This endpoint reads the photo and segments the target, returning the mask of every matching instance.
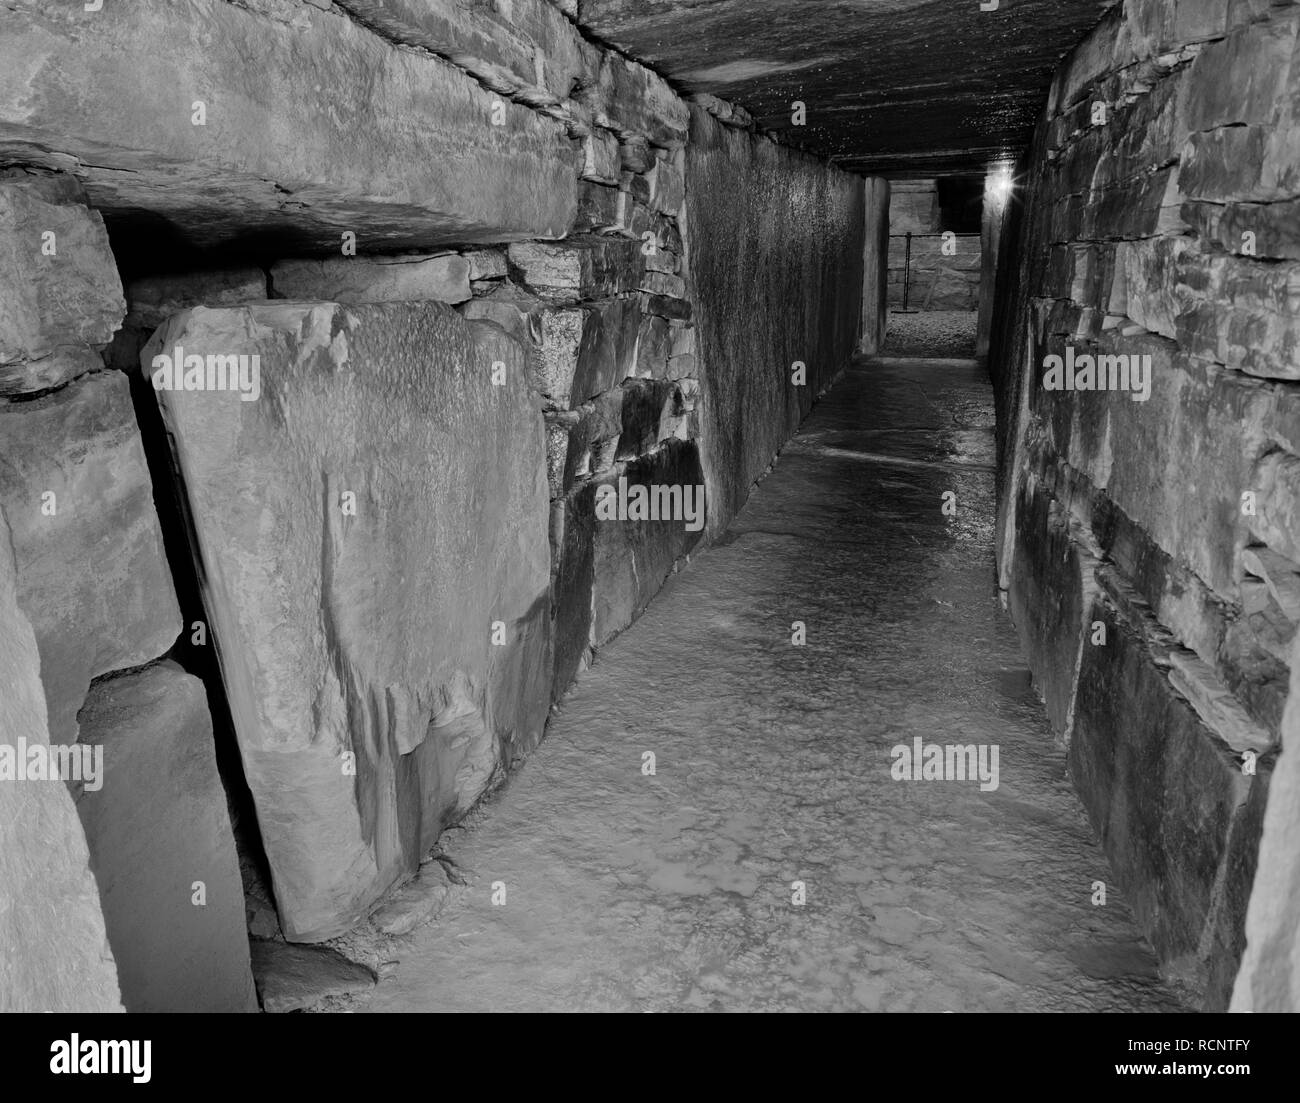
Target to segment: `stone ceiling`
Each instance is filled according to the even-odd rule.
[[[762,128],[779,133],[785,142],[834,159],[843,167],[875,175],[914,176],[983,171],[990,163],[1018,153],[1027,144],[1058,60],[1094,25],[1114,0],[1000,0],[997,11],[980,11],[981,0],[580,0],[579,21],[593,34],[655,68],[686,92],[707,92],[746,107]],[[792,125],[791,102],[806,103],[806,125]]]

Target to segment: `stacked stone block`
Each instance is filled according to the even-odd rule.
[[[242,930],[229,937],[238,881],[201,686],[167,657],[204,645],[220,660],[208,687],[228,706],[269,863],[283,936],[317,942],[349,929],[413,874],[433,843],[540,740],[548,710],[595,648],[629,625],[709,526],[719,531],[851,348],[861,320],[854,273],[862,258],[860,182],[757,137],[743,110],[705,96],[694,110],[728,130],[763,211],[746,235],[783,223],[781,297],[761,303],[727,282],[701,294],[694,275],[687,200],[691,109],[654,73],[586,40],[565,12],[545,0],[490,6],[399,0],[330,4],[315,0],[196,0],[186,5],[13,5],[0,46],[0,71],[23,73],[22,88],[0,88],[0,137],[8,156],[34,166],[0,196],[0,250],[25,313],[0,316],[0,493],[42,658],[51,727],[99,747],[118,763],[103,791],[78,795],[128,1007],[177,1007],[185,983],[219,1001],[252,1004]],[[177,384],[153,387],[157,360],[180,350],[201,358],[258,357],[257,396]],[[610,520],[600,505],[613,488],[705,489],[698,528],[682,518]],[[738,481],[728,482],[717,450],[707,477],[700,442],[738,418],[752,440]],[[66,267],[52,277],[3,227],[50,224]],[[208,955],[184,950],[191,929],[169,895],[188,867]],[[34,490],[58,475],[58,550],[30,512]],[[727,334],[757,315],[762,364],[751,381]],[[705,183],[706,220],[747,220],[747,202]],[[130,259],[125,299],[96,206]],[[735,232],[707,240],[719,272],[734,270]],[[706,325],[721,370],[704,420]],[[152,794],[142,762],[162,761],[173,789]],[[804,226],[801,212],[830,196],[835,219]],[[789,392],[791,352],[810,361],[808,384]],[[832,281],[840,287],[832,308],[805,309]],[[159,91],[194,85],[200,104]],[[787,166],[801,178],[791,193],[780,178]],[[149,233],[166,224],[165,250]]]
[[[111,989],[88,964],[85,1003],[51,985],[12,996],[38,1010],[85,1009],[119,993],[127,1010],[249,1010],[255,1006],[243,919],[243,898],[202,682],[172,664],[158,664],[183,629],[127,377],[107,368],[102,355],[123,319],[125,300],[103,224],[72,177],[12,168],[0,176],[0,380],[0,520],[21,626],[29,624],[37,647],[49,742],[92,764],[102,752],[96,776],[37,780],[0,777],[0,789],[70,785],[86,841],[66,837],[67,818],[51,807],[46,813],[65,833],[52,840],[71,858],[86,853],[99,891],[93,904],[81,894],[74,911],[106,927],[118,974]],[[45,937],[36,924],[15,932],[4,952],[21,960]],[[166,877],[147,858],[160,839],[171,840],[175,861]],[[35,727],[5,724],[0,740],[40,739],[44,719]]]
[[[1245,943],[1245,912],[1273,762],[1283,746],[1300,562],[1292,552],[1292,466],[1300,434],[1296,389],[1297,255],[1287,216],[1297,174],[1300,12],[1294,5],[1126,0],[1062,63],[1020,182],[1023,213],[1003,254],[1012,261],[991,359],[1001,411],[1000,577],[1059,737],[1069,748],[1072,775],[1121,883],[1170,974],[1184,979],[1211,1008],[1225,1008]],[[1065,391],[1046,386],[1050,356],[1149,357],[1149,389]]]

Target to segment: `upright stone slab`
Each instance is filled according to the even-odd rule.
[[[869,355],[876,354],[883,345],[888,321],[887,305],[890,213],[890,182],[880,177],[869,177],[864,182],[864,217],[863,290],[862,322],[859,351]]]
[[[629,519],[603,518],[598,490],[589,498],[578,498],[584,507],[588,501],[594,518],[590,523],[593,542],[592,571],[592,644],[601,645],[632,623],[662,586],[674,566],[700,539],[710,506],[706,499],[698,449],[694,442],[672,441],[653,454],[628,465],[622,473],[602,482],[616,493],[625,484],[629,500],[639,486],[650,496],[678,487],[683,494],[694,487],[694,504],[704,509],[689,528],[686,518],[636,519],[628,509]]]
[[[67,743],[77,739],[76,715],[95,676],[151,662],[171,648],[182,628],[170,567],[166,560],[148,472],[126,377],[118,372],[98,372],[34,401],[0,404],[0,504],[9,518],[18,570],[19,603],[36,630],[52,740]]]
[[[1232,752],[1173,689],[1165,672],[1155,664],[1140,636],[1105,600],[1097,599],[1087,617],[1105,625],[1107,644],[1083,647],[1069,756],[1071,776],[1105,849],[1113,871],[1167,971],[1202,989],[1208,977],[1236,965],[1231,943],[1212,939],[1218,915],[1225,905],[1222,871],[1232,854],[1234,830],[1259,779],[1243,773]],[[1249,839],[1247,859],[1253,865],[1255,840]]]
[[[108,1012],[121,1010],[118,982],[84,836],[67,789],[61,781],[23,781],[0,779],[0,855],[0,1012]],[[0,508],[0,741],[15,750],[21,738],[30,746],[49,743],[36,639],[31,625],[17,604],[16,572],[4,510]]]
[[[470,807],[502,766],[502,743],[536,741],[549,693],[549,666],[538,602],[549,590],[548,499],[543,421],[525,371],[523,351],[496,326],[470,323],[442,303],[336,304],[271,303],[240,309],[194,310],[171,319],[144,351],[146,366],[159,354],[258,356],[260,393],[254,402],[233,391],[159,391],[193,520],[205,595],[246,773],[258,811],[285,934],[294,941],[321,941],[350,927],[389,886],[415,868],[444,825]],[[501,691],[511,664],[533,682]],[[505,385],[493,386],[492,363],[506,363]]]
[[[691,111],[691,140],[686,152],[687,192],[686,223],[700,361],[701,460],[708,486],[710,539],[720,534],[811,406],[815,396],[847,362],[856,347],[861,320],[865,197],[861,178],[720,123],[698,106]],[[682,321],[692,316],[677,300],[649,298],[645,310]],[[796,362],[805,365],[804,385],[792,383]],[[755,279],[755,273],[773,274],[773,278]]]
[[[587,483],[573,491],[564,501],[557,503],[553,535],[556,570],[554,585],[554,627],[555,631],[553,697],[558,700],[576,676],[591,645],[593,574],[595,484]]]
[[[125,312],[122,288],[100,214],[88,209],[80,185],[73,177],[15,169],[0,169],[0,396],[50,389],[102,366],[97,352],[110,341]]]
[[[1093,590],[1091,557],[1070,538],[1068,513],[1061,503],[1052,498],[1036,478],[1026,478],[1015,515],[1018,552],[1013,561],[1013,583],[1009,593],[1009,609],[1044,705],[1054,735],[1062,742],[1068,741],[1079,659],[1088,629],[1083,620]]]
[[[240,1012],[257,1010],[245,923],[244,896],[224,790],[217,771],[212,727],[203,683],[170,661],[94,683],[80,716],[81,743],[103,748],[103,772],[99,788],[81,787],[77,803],[117,965],[123,1003],[129,1012]]]

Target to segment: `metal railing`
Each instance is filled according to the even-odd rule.
[[[918,312],[909,309],[911,282],[911,266],[912,244],[913,238],[944,238],[949,232],[942,232],[918,234],[909,232],[904,234],[894,234],[888,235],[891,240],[896,238],[905,239],[906,243],[905,254],[903,294],[903,304],[898,312]],[[952,233],[953,238],[957,240],[966,239],[979,239],[981,235],[977,234],[962,234]]]

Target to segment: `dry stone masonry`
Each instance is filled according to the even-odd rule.
[[[1227,1007],[1248,933],[1252,947],[1234,999],[1262,1010],[1293,1006],[1295,987],[1266,977],[1287,965],[1275,938],[1247,931],[1246,915],[1275,757],[1288,738],[1286,710],[1297,618],[1293,508],[1300,414],[1296,391],[1296,246],[1293,229],[1300,10],[1289,4],[1125,0],[1063,61],[1023,170],[1023,209],[1002,249],[1011,282],[1001,303],[991,362],[999,392],[1002,472],[1000,577],[1058,737],[1068,745],[1071,772],[1115,869],[1167,970],[1195,987],[1209,1009]],[[1260,874],[1251,922],[1265,913],[1279,872]],[[1270,805],[1270,828],[1294,841],[1296,825],[1284,806]]]
[[[861,353],[829,426],[802,438],[788,463],[852,459],[898,509],[881,507],[883,527],[909,524],[905,499],[942,478],[990,503],[989,429],[972,362],[971,381],[941,383],[951,364],[909,375],[885,349],[890,309],[902,305],[902,232],[913,238],[910,306],[963,313],[997,393],[997,578],[1062,756],[1115,879],[1159,960],[1163,981],[1208,1010],[1300,1009],[1300,8],[1294,0],[1083,0],[1075,3],[797,5],[793,0],[0,0],[0,834],[42,839],[40,856],[0,844],[0,1010],[284,1012],[344,1006],[395,969],[391,948],[448,907],[477,875],[459,868],[441,842],[536,752],[566,695],[674,576],[703,550],[744,537],[746,556],[798,537],[781,512],[831,511],[840,547],[808,551],[865,571],[834,485],[726,532],[818,399]],[[808,740],[839,693],[816,628],[779,605],[763,611],[817,693]],[[897,607],[940,595],[967,522],[944,489],[943,559],[919,554]],[[937,933],[903,904],[898,874],[863,913],[893,948]],[[931,32],[939,19],[972,56],[936,78]],[[762,902],[753,868],[721,878],[750,903]],[[1034,772],[1021,760],[993,758],[1009,792]],[[831,587],[818,601],[851,608],[862,589]],[[902,661],[873,636],[856,658]],[[918,392],[894,406],[880,380]]]
[[[189,0],[182,4],[8,4],[0,52],[0,504],[14,558],[13,593],[41,654],[39,680],[29,651],[4,652],[26,694],[41,688],[51,741],[101,754],[103,776],[58,807],[84,923],[107,934],[101,1002],[138,1010],[253,1010],[286,1010],[312,1002],[299,981],[344,971],[315,995],[353,991],[352,968],[327,949],[306,958],[283,944],[333,940],[368,924],[383,933],[406,930],[428,912],[403,896],[440,837],[538,744],[550,710],[599,647],[628,626],[700,540],[720,530],[877,316],[862,316],[863,182],[757,135],[742,110],[713,99],[691,106],[650,70],[589,40],[561,9],[543,0],[496,5]],[[88,1007],[92,996],[18,977],[17,1006]],[[39,738],[44,722],[27,705],[10,723]],[[782,273],[769,291],[749,279],[755,269]]]

